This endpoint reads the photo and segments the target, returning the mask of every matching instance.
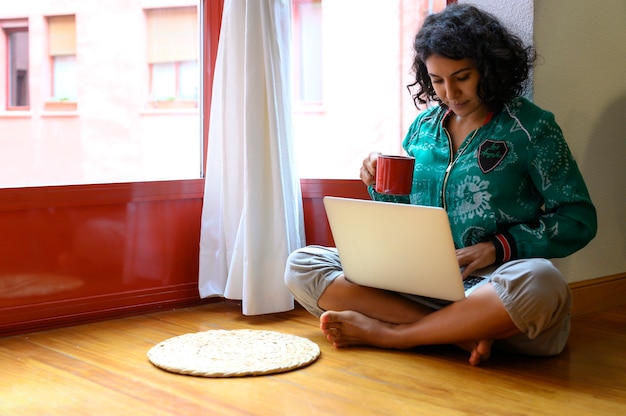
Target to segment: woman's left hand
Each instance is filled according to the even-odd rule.
[[[457,259],[460,267],[464,268],[462,272],[463,279],[464,279],[471,275],[474,271],[492,265],[496,259],[496,252],[494,244],[491,242],[482,242],[475,245],[456,250]]]

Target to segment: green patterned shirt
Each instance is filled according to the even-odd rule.
[[[508,104],[486,124],[473,132],[465,139],[457,153],[452,155],[450,138],[443,126],[448,111],[440,107],[431,108],[420,113],[411,126],[402,144],[406,152],[416,158],[412,192],[409,196],[390,196],[377,194],[371,185],[368,190],[374,200],[397,202],[444,207],[448,214],[455,245],[459,248],[485,241],[494,241],[498,262],[519,258],[539,257],[543,258],[564,257],[584,247],[595,235],[597,228],[596,212],[581,174],[553,114],[542,109],[524,98],[517,98]]]

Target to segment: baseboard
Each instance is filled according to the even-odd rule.
[[[39,304],[0,308],[0,337],[39,331],[126,316],[141,314],[161,310],[191,306],[213,301],[215,299],[203,300],[198,296],[197,284],[193,283],[124,292],[109,293],[104,295],[75,298],[58,301],[45,302]]]
[[[570,286],[573,296],[573,307],[572,314],[575,316],[607,309],[619,306],[626,304],[626,273],[621,273],[615,275],[594,279],[571,283]]]
[[[62,326],[73,325],[94,321],[144,313],[162,309],[190,306],[218,300],[218,299],[201,300],[198,295],[196,283],[171,286],[131,292],[109,294],[104,296],[97,296],[16,307],[0,308],[0,337],[54,328]],[[619,306],[626,304],[626,272],[610,276],[571,283],[570,285],[573,296],[573,315],[575,316]]]

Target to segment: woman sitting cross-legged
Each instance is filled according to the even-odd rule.
[[[441,12],[427,17],[414,40],[414,100],[417,105],[436,103],[418,114],[402,142],[405,152],[415,158],[412,192],[407,197],[378,194],[374,186],[378,153],[373,152],[365,158],[359,174],[373,200],[445,207],[457,250],[457,259],[464,278],[487,266],[496,266],[489,283],[482,286],[465,299],[434,309],[415,296],[356,285],[345,275],[336,248],[311,246],[294,251],[286,262],[285,282],[298,302],[319,318],[322,331],[336,347],[367,345],[385,348],[405,349],[423,345],[455,344],[469,351],[471,364],[477,365],[489,357],[492,347],[519,353],[542,356],[559,354],[566,345],[570,329],[571,294],[567,283],[557,268],[547,259],[567,256],[585,246],[595,235],[597,227],[596,213],[582,176],[553,115],[520,96],[535,56],[533,50],[512,34],[493,16],[470,5],[451,5]]]

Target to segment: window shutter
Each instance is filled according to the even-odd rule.
[[[198,60],[198,24],[196,7],[180,7],[174,8],[150,9],[146,11],[147,18],[148,58],[148,63],[154,64],[155,63],[176,62],[194,60]]]
[[[52,16],[48,18],[49,32],[49,52],[50,56],[59,56],[76,55],[76,36],[75,15],[69,16]]]

